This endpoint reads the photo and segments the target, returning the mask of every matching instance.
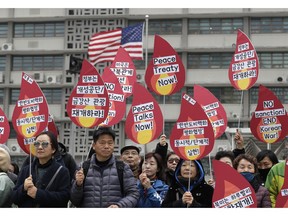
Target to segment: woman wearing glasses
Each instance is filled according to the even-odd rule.
[[[176,154],[174,152],[170,152],[167,154],[166,161],[165,178],[165,180],[166,184],[170,186],[172,182],[174,176],[174,172],[179,161],[180,161],[180,157]]]
[[[56,162],[53,156],[58,150],[58,143],[54,134],[49,131],[45,131],[36,136],[34,144],[36,161],[35,159],[31,165],[24,166],[20,172],[18,178],[17,183],[13,191],[13,202],[20,207],[66,207],[69,200],[70,182],[69,170]]]

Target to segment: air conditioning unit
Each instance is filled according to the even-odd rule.
[[[237,119],[239,117],[237,113],[230,112],[230,118]]]
[[[4,72],[0,71],[0,83],[3,83],[4,81],[3,77],[3,73]]]
[[[220,146],[217,146],[217,152],[222,151],[227,151],[227,146],[222,145],[218,145]]]
[[[137,74],[136,76],[137,80],[135,80],[139,83],[144,83],[145,82],[144,79],[144,75],[140,74]]]
[[[57,83],[57,75],[49,75],[47,76],[46,77],[46,83],[50,84],[54,84]]]
[[[33,78],[36,82],[41,83],[39,82],[44,82],[44,74],[39,72],[33,74]]]
[[[9,147],[11,153],[20,153],[21,152],[21,148],[18,144],[12,143],[14,144],[10,144]]]
[[[2,51],[11,51],[13,48],[13,44],[11,43],[3,43],[2,46]]]

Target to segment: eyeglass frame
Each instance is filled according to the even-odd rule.
[[[40,146],[41,145],[43,149],[47,148],[48,146],[51,142],[45,141],[41,142],[39,141],[35,141],[33,144],[35,148],[39,148]]]

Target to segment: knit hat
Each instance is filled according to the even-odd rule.
[[[0,171],[2,171],[7,172],[9,168],[11,161],[9,153],[3,148],[0,148]]]

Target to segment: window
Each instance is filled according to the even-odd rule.
[[[62,56],[13,56],[13,59],[12,70],[17,71],[33,71],[58,70],[63,70],[64,61],[64,57]]]
[[[233,53],[188,53],[187,57],[188,59],[187,64],[188,64],[187,68],[190,69],[228,69],[233,56]]]
[[[188,22],[188,34],[236,34],[238,29],[243,29],[243,19],[239,18],[212,18],[208,19],[207,18],[203,19],[189,19]]]
[[[251,18],[251,33],[257,34],[268,33],[284,33],[288,32],[288,17],[262,17],[258,18]]]
[[[4,56],[0,56],[0,71],[5,71],[6,65],[6,57]]]
[[[276,68],[288,68],[288,51],[287,53],[283,52],[279,53],[280,52],[276,52],[272,53],[258,53],[259,62],[260,68],[266,69]]]
[[[288,104],[288,96],[287,91],[288,93],[288,87],[269,87],[268,89],[273,92],[276,97],[280,100],[282,104]],[[253,104],[258,104],[258,102],[259,88],[256,87],[252,87],[249,91],[250,97],[250,103]]]
[[[3,105],[4,101],[4,89],[0,89],[0,105]]]
[[[8,34],[8,25],[3,23],[1,23],[0,26],[0,38],[7,38]]]
[[[14,37],[16,38],[29,37],[63,37],[65,32],[65,27],[64,22],[57,22],[53,23],[16,23],[14,26]]]
[[[49,104],[61,104],[62,102],[62,89],[60,88],[55,88],[51,89],[47,88],[42,88],[44,89],[41,89],[43,93],[46,98],[49,107]],[[16,104],[17,100],[18,100],[20,93],[20,89],[11,89],[11,93],[10,104]]]
[[[183,92],[185,92],[186,88],[182,88],[180,91],[176,92],[175,93],[171,95],[167,95],[163,96],[164,95],[159,95],[153,91],[151,89],[151,91],[149,90],[150,93],[158,103],[159,104],[180,104],[181,102],[182,91]],[[127,98],[126,103],[128,104],[132,104],[133,99],[133,95],[131,95],[131,96]]]
[[[143,56],[143,60],[134,60],[133,62],[136,69],[145,69],[145,58],[146,54],[144,52]],[[152,55],[153,55],[152,53],[148,53],[148,58],[147,67],[152,59]]]
[[[229,104],[240,104],[241,100],[241,91],[238,90],[232,87],[209,87],[207,88],[223,105],[224,103]]]
[[[181,35],[182,33],[182,20],[180,19],[169,19],[165,20],[149,20],[148,25],[148,34],[151,35],[156,35],[154,34],[161,35]],[[129,26],[143,22],[145,21],[143,20],[130,20],[129,22]]]

